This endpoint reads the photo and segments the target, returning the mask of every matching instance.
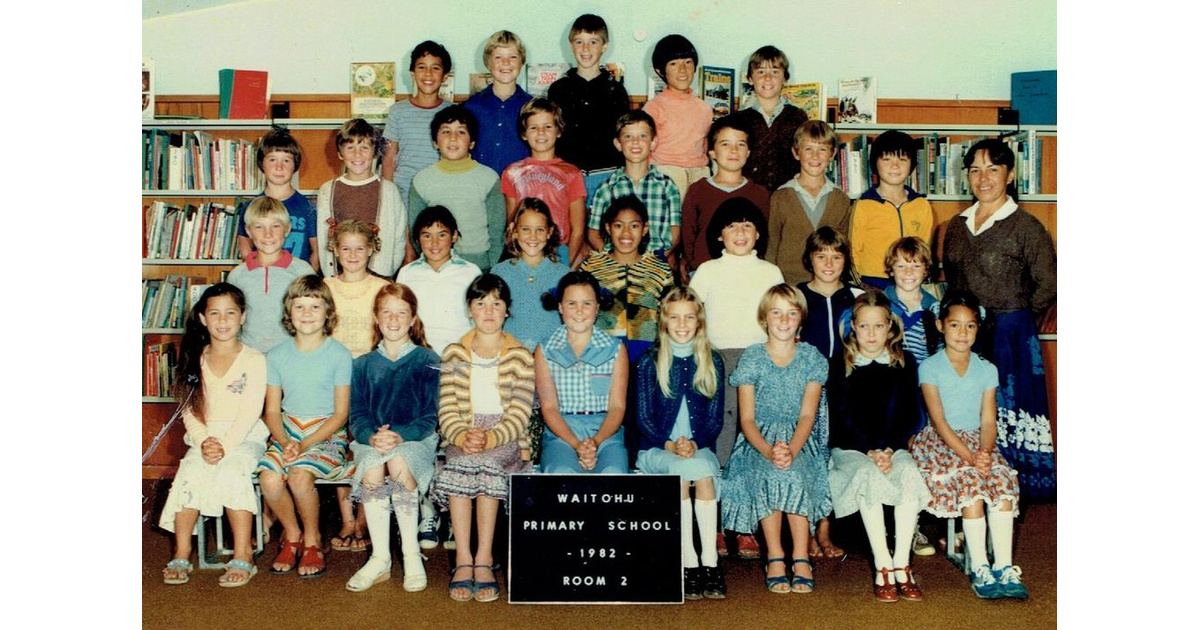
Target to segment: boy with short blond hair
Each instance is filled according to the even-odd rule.
[[[587,194],[586,204],[591,207],[596,189],[623,165],[622,155],[611,145],[612,130],[618,118],[629,110],[629,97],[623,85],[612,76],[603,65],[602,58],[609,45],[608,27],[603,18],[592,14],[585,14],[578,17],[571,26],[568,38],[576,64],[549,87],[548,98],[562,109],[565,127],[557,148],[558,156],[582,170]]]
[[[376,161],[382,152],[382,144],[377,130],[363,118],[347,120],[336,134],[337,153],[343,164],[343,174],[321,186],[318,191],[317,206],[319,258],[321,275],[332,278],[338,274],[336,258],[329,246],[331,228],[344,219],[357,219],[377,227],[381,246],[371,260],[369,267],[372,272],[384,277],[392,277],[404,262],[407,220],[406,207],[395,184],[389,180],[383,180],[375,171]]]
[[[807,114],[780,95],[790,76],[788,58],[781,50],[769,44],[756,50],[750,57],[747,67],[747,79],[753,87],[753,103],[731,115],[746,124],[755,137],[756,149],[747,160],[745,175],[773,192],[799,171],[799,164],[792,152],[793,139],[798,128],[808,120]]]
[[[689,185],[709,175],[706,136],[713,119],[713,108],[705,101],[693,93],[691,86],[698,66],[698,55],[692,43],[682,35],[672,34],[661,39],[656,45],[652,54],[652,63],[655,71],[666,84],[666,89],[646,102],[642,110],[654,118],[660,134],[659,141],[651,156],[652,163],[673,180],[681,195],[685,195]]]
[[[287,129],[274,129],[260,137],[256,153],[256,164],[265,177],[267,182],[261,194],[281,201],[289,214],[291,222],[291,230],[283,245],[295,257],[310,263],[315,269],[318,265],[317,248],[317,223],[316,212],[309,200],[292,186],[292,180],[302,161],[302,153],[298,144]],[[237,240],[239,248],[239,257],[244,260],[252,252],[252,242],[246,229],[245,216],[246,206],[242,206],[238,216]]]
[[[686,281],[699,266],[712,258],[707,246],[707,229],[714,212],[725,200],[735,197],[744,197],[753,203],[765,217],[769,213],[770,195],[767,189],[744,176],[744,168],[749,156],[757,152],[757,140],[741,120],[726,116],[714,122],[708,135],[709,156],[716,162],[716,173],[693,184],[683,198],[681,236],[683,255],[679,270],[682,280]],[[760,258],[766,253],[756,252]]]
[[[245,260],[228,273],[228,282],[242,290],[246,298],[246,319],[241,332],[241,341],[264,354],[277,344],[290,339],[281,322],[283,298],[290,284],[295,278],[313,273],[313,268],[306,262],[293,256],[283,245],[291,229],[291,219],[283,203],[269,196],[254,198],[248,205],[244,214],[246,227],[254,247]]]
[[[428,141],[430,124],[435,113],[452,104],[440,98],[439,91],[444,78],[452,69],[452,60],[448,51],[438,43],[428,40],[417,45],[411,53],[409,69],[414,91],[410,98],[396,103],[390,108],[383,133],[385,147],[381,172],[384,179],[395,182],[403,200],[407,200],[412,179],[416,173],[436,162],[438,158],[437,150]]]
[[[799,173],[771,194],[768,222],[768,239],[765,259],[779,267],[787,283],[793,286],[811,281],[813,274],[805,268],[804,249],[808,237],[820,227],[829,226],[844,234],[848,231],[851,201],[847,195],[828,180],[825,173],[837,150],[838,140],[832,128],[826,122],[809,120],[795,132],[792,150],[800,165]]]
[[[532,97],[518,85],[517,80],[526,59],[524,46],[518,35],[506,30],[501,30],[492,34],[485,43],[482,60],[494,79],[491,84],[469,98],[464,105],[478,122],[479,132],[472,155],[475,160],[497,173],[503,172],[508,165],[529,156],[529,151],[519,136],[517,122],[520,110]]]
[[[674,251],[679,242],[681,221],[681,196],[673,181],[650,163],[650,155],[656,145],[656,129],[654,119],[643,110],[632,110],[619,118],[616,124],[616,138],[612,141],[624,156],[624,165],[597,189],[588,221],[587,239],[590,246],[597,251],[604,251],[605,245],[601,230],[601,217],[615,198],[634,194],[647,207],[649,218],[649,250],[675,267]]]

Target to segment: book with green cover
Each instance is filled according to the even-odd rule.
[[[364,119],[370,121],[385,121],[388,111],[395,102],[395,62],[355,62],[350,64],[350,87],[351,117]]]

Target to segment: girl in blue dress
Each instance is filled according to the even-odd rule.
[[[721,469],[714,450],[717,438],[723,426],[724,396],[724,366],[720,355],[711,348],[706,335],[703,305],[698,295],[687,287],[673,287],[661,298],[656,347],[642,356],[637,371],[637,400],[640,441],[637,468],[649,474],[678,474],[682,480],[681,523],[685,599],[724,598],[726,593],[724,577],[718,565],[717,538],[717,489],[715,481]],[[690,489],[695,486],[695,520],[700,533],[701,555],[697,556],[692,536],[693,507]]]
[[[757,318],[769,337],[766,343],[748,347],[729,380],[738,390],[741,431],[725,470],[726,493],[722,502],[722,518],[727,527],[736,531],[751,531],[760,524],[768,552],[765,585],[773,593],[808,593],[814,588],[808,543],[813,523],[828,515],[832,508],[828,476],[828,418],[823,389],[830,363],[812,346],[795,339],[806,313],[804,298],[796,288],[782,283],[769,289],[760,301]],[[780,535],[785,515],[791,533],[792,547],[791,559],[785,558]],[[794,574],[789,584],[787,569],[790,564]]]

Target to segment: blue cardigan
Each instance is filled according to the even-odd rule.
[[[440,358],[428,348],[418,347],[396,361],[392,361],[378,348],[355,359],[352,372],[349,429],[355,441],[369,446],[369,439],[383,424],[387,424],[406,441],[419,441],[434,433],[437,427],[439,371]]]
[[[671,365],[669,381],[673,397],[665,397],[658,383],[656,359],[659,351],[656,346],[643,354],[637,369],[637,402],[639,437],[639,450],[664,447],[675,424],[682,402],[686,397],[693,436],[698,448],[714,448],[717,437],[723,427],[724,404],[724,382],[725,374],[722,359],[716,351],[711,351],[712,359],[716,372],[716,390],[712,398],[705,397],[691,387],[697,365],[693,357],[674,357]]]

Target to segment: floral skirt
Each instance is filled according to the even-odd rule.
[[[518,444],[514,441],[496,448],[473,454],[466,454],[458,446],[448,445],[445,449],[445,462],[438,465],[431,491],[432,498],[441,507],[448,508],[450,496],[473,498],[485,497],[506,501],[508,497],[509,475],[513,473],[527,472],[531,467],[520,459]],[[485,430],[496,426],[502,418],[502,414],[475,414],[474,426]]]
[[[987,473],[982,473],[958,456],[941,438],[932,426],[927,426],[917,435],[912,448],[912,455],[932,497],[932,501],[927,509],[938,517],[948,518],[960,516],[963,507],[969,506],[979,500],[984,501],[989,507],[998,506],[1001,501],[1012,501],[1014,514],[1018,508],[1019,488],[1017,473],[1009,466],[1001,453],[994,453],[992,466]],[[955,431],[969,449],[976,452],[980,447],[980,430]]]

